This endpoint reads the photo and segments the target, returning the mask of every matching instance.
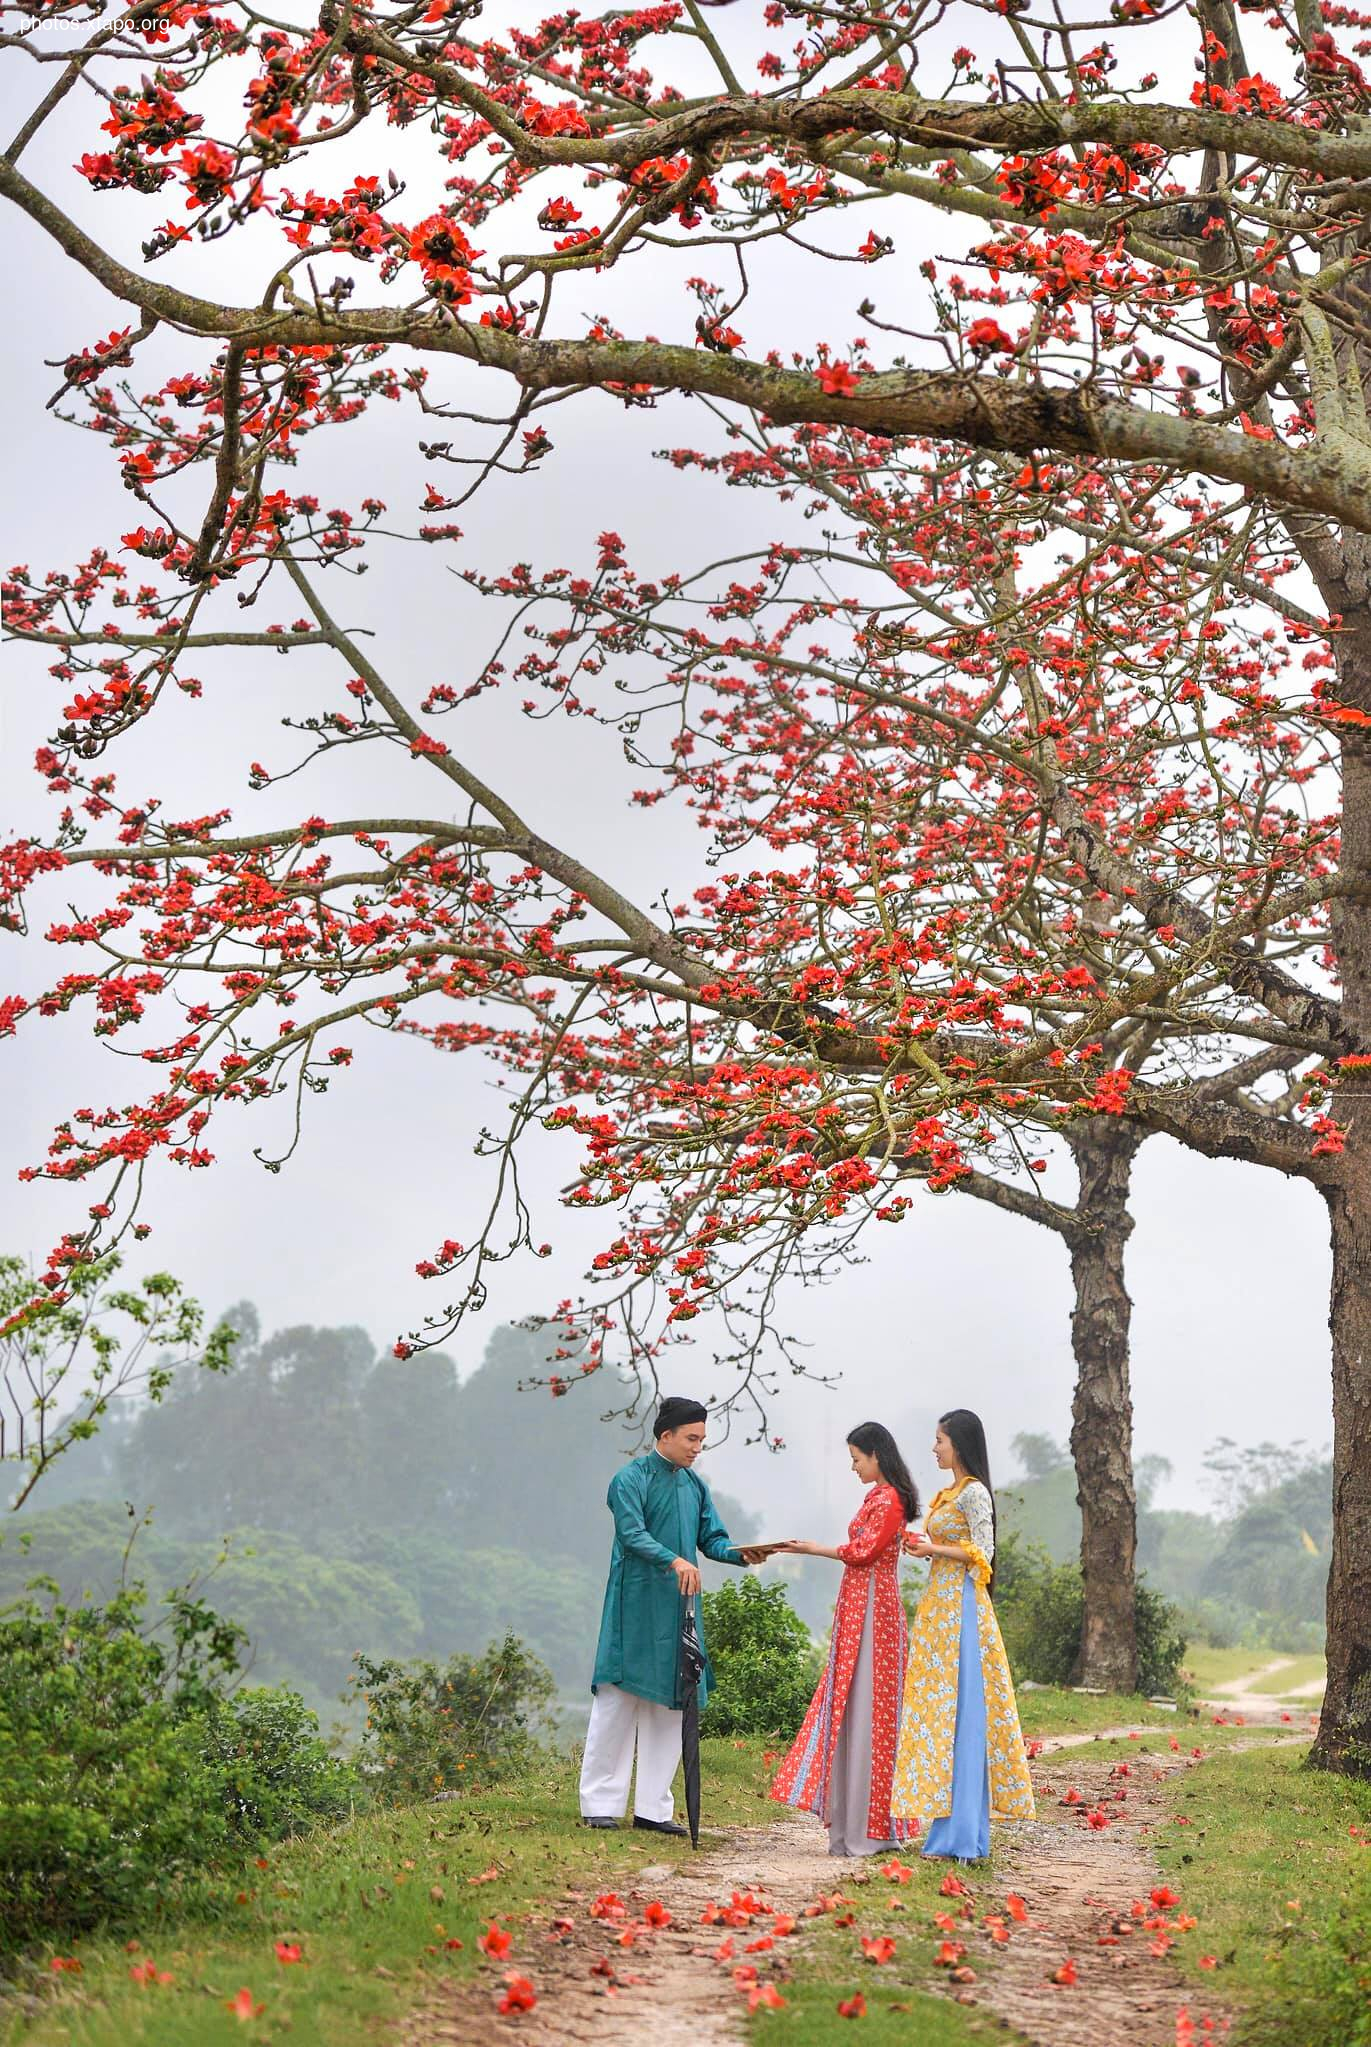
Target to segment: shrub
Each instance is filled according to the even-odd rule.
[[[105,1603],[69,1607],[42,1581],[0,1618],[0,1953],[166,1908],[192,1913],[213,1901],[217,1866],[247,1843],[278,1838],[307,1819],[346,1811],[354,1772],[325,1754],[313,1719],[292,1694],[256,1692],[229,1700],[223,1689],[236,1672],[241,1632],[186,1593],[173,1595],[162,1641],[145,1624],[146,1589],[136,1584]]]
[[[997,1549],[995,1605],[1014,1676],[1041,1684],[1067,1685],[1074,1681],[1083,1627],[1083,1591],[1078,1563],[1055,1564],[1042,1548],[1024,1545],[1016,1535],[1009,1535]],[[1139,1691],[1174,1696],[1184,1688],[1180,1673],[1188,1642],[1179,1609],[1139,1580],[1136,1588],[1135,1615],[1139,1660]]]
[[[511,1633],[499,1644],[492,1643],[480,1656],[455,1655],[443,1666],[429,1660],[376,1662],[359,1654],[353,1684],[362,1694],[367,1716],[359,1763],[384,1798],[396,1803],[472,1787],[525,1762],[544,1728],[556,1685],[546,1667]]]
[[[790,1740],[800,1727],[822,1665],[822,1657],[806,1627],[790,1606],[783,1583],[763,1584],[750,1576],[703,1596],[704,1628],[716,1681],[701,1719],[701,1732],[713,1736],[765,1735]]]
[[[0,1868],[0,1947],[10,1950],[59,1931],[77,1930],[107,1917],[123,1917],[188,1884],[229,1844],[229,1825],[200,1743],[196,1717],[178,1711],[167,1650],[141,1632],[143,1597],[140,1586],[100,1606],[64,1607],[50,1593],[46,1604],[30,1596],[7,1611],[0,1626]],[[204,1672],[191,1673],[191,1691]]]
[[[332,1755],[319,1732],[319,1720],[297,1693],[281,1687],[247,1689],[226,1700],[217,1700],[202,1715],[201,1751],[213,1771],[217,1791],[231,1835],[245,1843],[281,1839],[311,1824],[345,1819],[355,1807],[364,1788],[355,1766]]]

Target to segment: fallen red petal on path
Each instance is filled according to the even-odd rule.
[[[537,1995],[531,1980],[519,1974],[512,1974],[506,1978],[506,1989],[497,2006],[498,2011],[504,2014],[533,2010],[537,2003]]]

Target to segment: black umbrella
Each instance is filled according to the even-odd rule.
[[[705,1668],[704,1652],[696,1629],[694,1597],[687,1597],[684,1603],[678,1663],[678,1691],[682,1701],[682,1752],[685,1800],[692,1848],[698,1848],[700,1808],[699,1696],[698,1687]]]

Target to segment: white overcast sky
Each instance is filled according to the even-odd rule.
[[[447,1234],[469,1242],[486,1191],[474,1135],[503,1111],[483,1064],[363,1032],[356,1064],[309,1117],[301,1150],[277,1177],[251,1158],[269,1131],[255,1116],[216,1123],[213,1171],[154,1177],[144,1214],[156,1227],[142,1257],[176,1272],[213,1310],[250,1295],[267,1324],[360,1322],[384,1347],[434,1305],[413,1264]],[[710,1458],[714,1482],[815,1535],[830,1534],[853,1504],[842,1437],[860,1419],[887,1420],[926,1482],[932,1418],[949,1404],[980,1409],[1001,1471],[1017,1430],[1067,1434],[1072,1375],[1067,1251],[1055,1237],[957,1196],[921,1196],[903,1226],[869,1233],[869,1262],[826,1289],[790,1295],[783,1319],[835,1390],[785,1380],[771,1410],[783,1457],[726,1443]],[[1206,1505],[1202,1456],[1216,1436],[1325,1443],[1329,1432],[1326,1224],[1317,1195],[1259,1170],[1205,1162],[1158,1138],[1140,1153],[1130,1256],[1137,1450],[1168,1456],[1177,1472],[1163,1503]],[[600,528],[624,532],[638,569],[657,574],[772,538],[776,507],[653,463],[655,448],[712,438],[700,410],[679,402],[635,414],[594,396],[547,416],[557,451],[534,479],[498,482],[459,518],[468,533],[456,563],[587,566]],[[44,411],[56,374],[43,366],[129,319],[23,220],[5,220],[6,310],[4,561],[64,567],[144,517],[119,486],[109,449]],[[368,747],[259,800],[246,790],[247,763],[288,757],[277,720],[334,700],[322,660],[205,657],[203,701],[177,699],[112,756],[124,801],[163,792],[182,816],[230,802],[241,825],[311,813],[378,814],[390,799],[418,809],[409,767]],[[485,699],[442,735],[571,851],[628,878],[641,901],[705,880],[696,830],[670,808],[628,811],[629,773],[602,731],[523,721],[514,700]],[[0,1245],[38,1258],[85,1207],[71,1192],[17,1182],[19,1166],[41,1159],[54,1121],[81,1104],[128,1099],[143,1076],[94,1043],[85,1014],[25,1027],[3,1047]],[[848,215],[840,241],[854,247],[871,224],[897,237],[897,256],[875,272],[766,259],[743,325],[750,351],[859,333],[856,305],[870,291],[890,319],[916,312],[919,259],[956,250],[958,228],[913,209]],[[373,629],[372,657],[415,698],[426,681],[464,681],[488,644],[495,617],[466,599],[434,549],[378,551],[365,583],[325,589],[343,622]],[[452,1347],[464,1370],[477,1362],[489,1325],[575,1293],[602,1225],[557,1211],[556,1190],[571,1177],[575,1142],[536,1134],[525,1167],[553,1260],[498,1269],[485,1319],[469,1322]],[[436,436],[411,409],[393,408],[312,445],[289,488],[376,494],[409,513],[431,474],[415,443]],[[5,666],[0,833],[41,831],[51,811],[30,761],[66,696],[32,651],[9,649]],[[69,168],[83,149],[98,147],[96,110],[78,95],[24,160],[26,174],[135,264],[139,240],[169,207],[95,198]],[[629,332],[691,333],[685,274],[729,275],[720,250],[688,263],[648,262],[566,292],[561,331],[605,309]],[[240,302],[254,294],[277,243],[189,252],[176,277]],[[31,993],[77,962],[40,943],[0,937],[0,993]],[[418,138],[384,138],[396,164],[417,177],[400,217],[415,219],[441,196]],[[10,55],[4,69],[5,122],[12,131],[53,76]],[[755,0],[710,18],[743,68],[762,42]],[[677,1389],[707,1395],[721,1383],[704,1344],[678,1356]],[[987,16],[952,6],[945,39],[976,42]],[[76,885],[63,880],[35,906],[35,931],[63,912]],[[194,347],[174,342],[158,361],[192,364]],[[263,619],[295,615],[283,599],[263,609]]]

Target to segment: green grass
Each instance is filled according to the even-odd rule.
[[[201,1923],[149,1924],[64,1944],[61,1953],[81,1959],[82,1973],[52,1976],[42,1955],[26,1988],[37,1992],[36,2010],[0,2015],[0,2037],[8,2047],[217,2047],[230,2041],[251,2047],[290,2032],[292,2047],[336,2047],[377,2036],[438,1979],[496,1975],[475,1947],[475,1939],[496,1916],[515,1933],[509,1966],[536,1954],[523,1937],[518,1916],[573,1885],[613,1889],[637,1867],[680,1857],[681,1842],[634,1832],[595,1833],[577,1825],[575,1771],[564,1758],[548,1757],[515,1781],[458,1800],[364,1818],[287,1844],[269,1854],[266,1866],[226,1872],[221,1918]],[[767,1800],[761,1741],[705,1743],[706,1820],[717,1828],[779,1816],[783,1809]],[[244,1986],[264,2008],[259,2021],[245,2024],[225,2007]],[[168,1987],[133,1982],[128,1970],[150,1958],[175,1979]],[[283,1967],[274,1954],[277,1940],[299,1942],[305,1961]],[[130,1931],[140,1942],[135,1953],[125,1947]],[[489,1868],[495,1880],[471,1884]]]
[[[1362,2010],[1366,2030],[1355,2034],[1337,2012],[1338,1967],[1330,1958],[1329,1926],[1351,1910],[1339,1901],[1359,1895],[1363,1944],[1371,1933],[1371,1847],[1350,1836],[1350,1826],[1371,1834],[1371,1787],[1306,1769],[1302,1745],[1220,1755],[1176,1782],[1168,1802],[1189,1825],[1168,1827],[1158,1837],[1158,1861],[1199,1926],[1181,1941],[1181,1966],[1212,1998],[1246,2009],[1248,2036],[1272,2047],[1348,2047],[1352,2039],[1371,2039],[1371,1952],[1362,1945],[1363,1988],[1351,1998]],[[1215,1956],[1217,1968],[1201,1969],[1202,1955]]]
[[[1200,1689],[1207,1689],[1219,1684],[1241,1679],[1274,1660],[1276,1653],[1268,1649],[1232,1648],[1217,1648],[1193,1642],[1188,1645],[1183,1668],[1187,1677]]]
[[[1174,1733],[1182,1755],[1188,1756],[1193,1748],[1200,1748],[1207,1758],[1222,1746],[1269,1743],[1274,1733],[1300,1732],[1300,1728],[1274,1730],[1268,1725],[1227,1726],[1216,1729],[1208,1718],[1199,1723],[1188,1719],[1144,1734],[1140,1740],[1099,1738],[1075,1748],[1043,1756],[1040,1767],[1051,1766],[1056,1773],[1068,1773],[1074,1763],[1125,1760],[1140,1755],[1169,1760],[1172,1753],[1168,1742]]]
[[[1273,1686],[1282,1691],[1288,1690],[1316,1681],[1321,1685],[1326,1684],[1326,1662],[1323,1656],[1303,1655],[1292,1659],[1291,1667],[1283,1670],[1272,1680]],[[1305,1701],[1316,1705],[1317,1701]]]
[[[1078,1694],[1066,1688],[1048,1687],[1015,1693],[1022,1730],[1027,1738],[1057,1734],[1087,1732],[1118,1726],[1150,1726],[1175,1728],[1184,1721],[1184,1715],[1153,1706],[1139,1696]]]
[[[1186,1656],[1184,1672],[1198,1691],[1208,1692],[1218,1685],[1248,1677],[1277,1660],[1280,1653],[1269,1649],[1228,1648],[1216,1649],[1203,1644],[1190,1644]],[[1305,1654],[1283,1659],[1287,1666],[1263,1684],[1262,1689],[1283,1697],[1291,1688],[1325,1678],[1325,1664],[1322,1655]]]
[[[854,1989],[862,1990],[867,2007],[858,2041],[865,2047],[908,2047],[917,2040],[918,2047],[967,2047],[967,2043],[996,2039],[1009,2047],[1021,2036],[1009,2033],[991,2017],[959,2005],[944,1996],[890,1983],[891,1970],[867,1966],[862,1976],[853,1968],[839,1981],[807,1979],[786,1989],[787,2005],[783,2010],[759,2011],[751,2017],[751,2038],[757,2042],[796,2043],[796,2047],[827,2047],[852,2038],[851,2020],[838,2014],[837,2003],[851,1999]],[[881,1977],[879,1988],[871,1979]]]

